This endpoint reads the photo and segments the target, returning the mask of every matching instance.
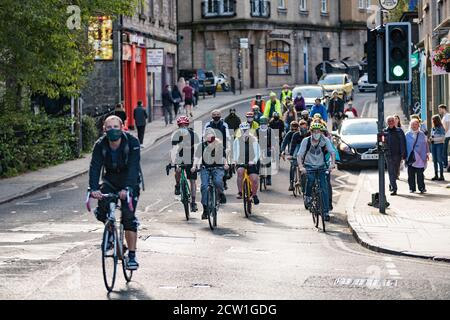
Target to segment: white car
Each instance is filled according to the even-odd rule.
[[[316,85],[301,85],[303,86],[298,86],[293,89],[293,100],[297,97],[300,92],[305,100],[305,104],[307,109],[310,110],[315,103],[316,98],[320,98],[324,104],[325,100],[325,92],[322,86]]]
[[[368,76],[369,75],[365,74],[359,79],[358,84],[358,86],[359,92],[374,91],[378,90],[377,89],[377,84],[370,84],[368,81]]]

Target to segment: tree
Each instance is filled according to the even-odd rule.
[[[93,62],[92,50],[87,41],[87,33],[89,18],[93,16],[104,15],[116,17],[121,14],[132,15],[136,5],[136,0],[15,0],[0,0],[0,88],[3,84],[4,95],[1,104],[14,108],[20,107],[24,88],[29,92],[42,94],[55,98],[62,94],[68,96],[76,96],[84,85]],[[79,10],[68,11],[69,6],[76,6]]]
[[[400,19],[404,12],[407,12],[409,7],[409,1],[407,0],[399,0],[399,3],[397,7],[393,10],[389,11],[389,22],[396,22],[400,21]]]

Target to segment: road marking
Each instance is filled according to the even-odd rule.
[[[172,202],[172,203],[168,205],[163,207],[163,208],[159,210],[159,213],[162,213],[163,212],[172,206],[178,203],[178,201],[176,201]]]
[[[393,261],[393,259],[389,257],[384,257],[384,260],[389,262]]]
[[[386,267],[389,269],[396,269],[396,267],[394,263],[386,263]]]
[[[79,187],[76,183],[72,183],[72,187],[71,187],[64,189],[55,191],[54,193],[58,193],[62,192],[75,190],[79,188]]]
[[[391,276],[400,276],[400,273],[396,270],[389,269],[388,272]]]

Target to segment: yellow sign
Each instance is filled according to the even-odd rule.
[[[286,66],[289,66],[289,53],[274,51],[268,51],[267,54],[267,60],[271,65],[273,67],[278,68]]]
[[[113,23],[111,17],[107,16],[101,16],[97,17],[93,17],[90,19],[88,36],[89,42],[93,49],[95,53],[94,60],[113,60]]]

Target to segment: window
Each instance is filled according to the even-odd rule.
[[[291,75],[290,66],[290,46],[287,42],[279,40],[275,40],[277,41],[272,41],[268,43],[266,50],[267,74],[270,75]]]
[[[254,17],[270,17],[270,1],[266,0],[250,0],[251,4],[251,16]]]
[[[203,0],[202,5],[203,18],[204,17],[229,16],[235,15],[235,6],[236,0]]]
[[[365,0],[359,0],[358,3],[358,8],[361,9],[365,9]]]
[[[321,0],[321,13],[323,14],[327,14],[328,12],[328,0]]]
[[[278,8],[282,9],[286,9],[286,5],[285,0],[278,0]]]
[[[367,9],[370,9],[371,5],[371,0],[367,0]]]
[[[323,56],[322,61],[329,61],[330,59],[330,48],[328,48],[324,47],[323,50]]]
[[[307,0],[300,0],[300,11],[307,11]]]

